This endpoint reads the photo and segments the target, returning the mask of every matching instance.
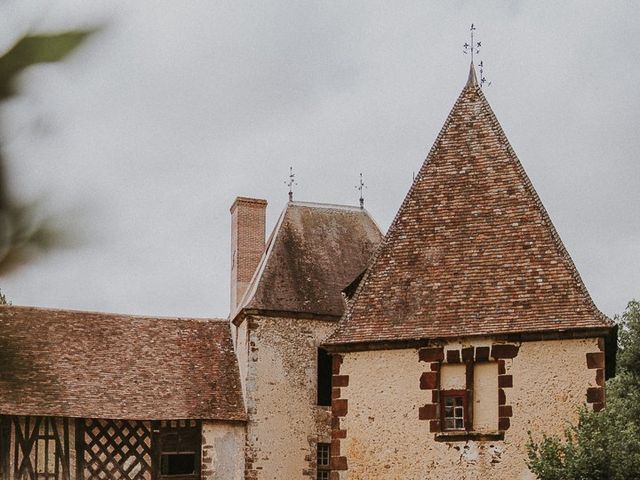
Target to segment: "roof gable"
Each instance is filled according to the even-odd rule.
[[[381,232],[366,210],[347,206],[290,202],[281,216],[269,241],[264,255],[243,301],[241,309],[254,309],[340,317],[344,310],[344,302],[341,291],[362,271],[382,239]]]
[[[597,310],[535,191],[480,89],[471,77],[455,104],[391,226],[381,247],[373,259],[337,331],[328,342],[334,344],[522,332],[607,327],[611,322]]]
[[[229,323],[223,320],[160,318],[13,306],[1,306],[0,314],[0,413],[11,415],[38,415],[124,419],[199,419],[244,420],[245,415],[238,367],[232,344]]]

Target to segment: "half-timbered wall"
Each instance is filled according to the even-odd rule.
[[[75,428],[74,421],[66,418],[38,417],[3,417],[2,422],[0,443],[2,475],[3,480],[69,480],[75,476],[72,471],[76,462],[73,440],[75,436]]]
[[[204,430],[202,422],[194,420],[150,421],[11,416],[2,416],[0,420],[0,480],[161,480],[169,478],[173,480],[222,480],[241,477],[245,463],[236,459],[243,459],[244,429],[242,424],[229,424],[225,422],[206,422]],[[238,450],[230,453],[229,446]],[[203,434],[206,441],[203,447]]]

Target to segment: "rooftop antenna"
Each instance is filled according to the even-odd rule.
[[[360,193],[359,200],[360,208],[363,209],[364,207],[364,201],[363,190],[367,188],[363,180],[363,175],[361,172],[359,175],[359,183],[360,184],[355,187],[359,192]]]
[[[474,32],[476,29],[472,22],[470,29],[470,43],[466,43],[463,45],[463,49],[464,54],[471,53],[471,64],[474,60],[474,53],[478,54],[481,47],[481,42],[474,43]]]
[[[289,170],[288,180],[284,182],[289,188],[288,195],[289,199],[289,203],[293,201],[293,186],[295,185],[299,185],[295,181],[295,175],[293,172],[293,167],[291,166],[290,165]]]

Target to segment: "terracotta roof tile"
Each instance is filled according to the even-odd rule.
[[[244,420],[245,416],[239,374],[227,320],[217,320],[142,317],[111,314],[14,306],[1,306],[0,314],[0,414],[19,415],[36,415],[128,419],[201,419]]]
[[[461,93],[374,258],[337,330],[327,343],[334,344],[490,334],[608,327],[612,322],[597,310],[535,191],[505,136],[481,90],[469,82]]]
[[[291,312],[340,317],[344,310],[344,302],[341,292],[364,268],[382,239],[381,232],[366,210],[356,207],[296,202],[290,202],[281,216],[267,245],[266,251],[243,301],[242,308]]]

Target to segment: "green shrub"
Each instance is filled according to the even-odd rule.
[[[607,406],[602,412],[592,412],[583,407],[580,411],[578,423],[567,427],[563,436],[543,436],[542,440],[536,442],[530,432],[528,446],[528,467],[541,480],[640,480],[640,301],[630,301],[622,317],[616,317],[619,327],[619,347],[617,357],[617,376],[607,382]]]

